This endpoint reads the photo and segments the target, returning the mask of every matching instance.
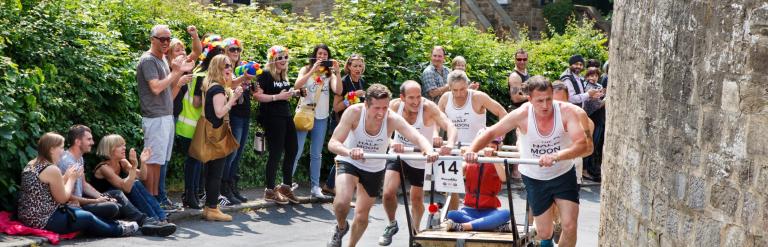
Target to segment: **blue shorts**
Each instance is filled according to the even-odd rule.
[[[532,210],[533,216],[538,216],[544,213],[551,207],[555,200],[555,198],[572,201],[579,204],[579,192],[580,188],[576,181],[575,169],[573,168],[567,172],[551,180],[536,180],[523,175],[522,180],[526,187],[527,201]]]

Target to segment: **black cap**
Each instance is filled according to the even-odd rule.
[[[572,65],[578,62],[584,63],[584,60],[582,56],[577,54],[578,55],[574,55],[569,58],[569,65]]]

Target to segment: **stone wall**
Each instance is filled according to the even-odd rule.
[[[614,7],[610,53],[610,80],[601,205],[600,246],[768,246],[768,3],[764,0],[616,0]]]

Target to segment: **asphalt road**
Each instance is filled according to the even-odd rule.
[[[225,223],[208,222],[192,218],[178,223],[179,229],[173,236],[165,238],[138,236],[124,238],[102,239],[87,239],[81,238],[71,241],[63,241],[62,246],[168,246],[188,247],[195,246],[229,247],[240,246],[301,246],[314,247],[323,246],[332,237],[332,228],[336,223],[330,203],[324,204],[310,204],[272,207],[258,210],[246,210],[233,214],[234,218],[233,222]],[[579,226],[577,246],[597,246],[597,238],[599,222],[599,187],[584,187],[581,191]],[[372,209],[368,228],[358,246],[378,246],[377,241],[388,220],[379,199]],[[408,238],[405,215],[401,203],[397,214],[400,230],[394,238],[391,246],[407,246]],[[524,210],[524,192],[513,190],[515,215],[519,222],[523,222]],[[351,223],[353,213],[351,211],[348,217]],[[349,233],[344,239],[344,245],[348,241]],[[422,226],[426,225],[426,215],[422,222]],[[502,202],[506,206],[506,196]]]

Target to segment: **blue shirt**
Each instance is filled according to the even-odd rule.
[[[57,164],[63,175],[69,167],[76,166],[84,167],[84,160],[82,156],[77,159],[74,158],[71,153],[67,149],[63,154],[60,160]],[[83,193],[83,176],[77,179],[74,188],[73,195],[78,197],[82,197]]]

